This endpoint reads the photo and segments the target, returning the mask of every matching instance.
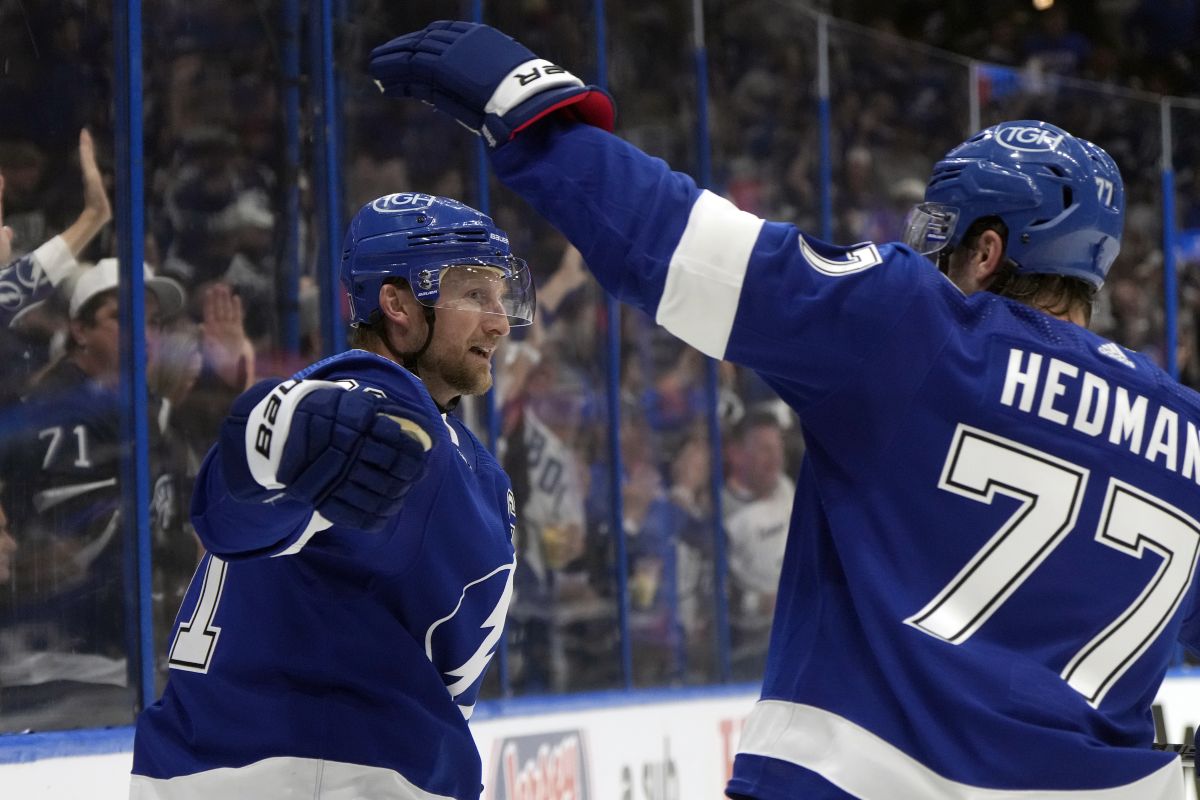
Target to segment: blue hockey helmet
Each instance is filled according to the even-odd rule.
[[[508,237],[484,214],[453,199],[418,193],[400,193],[383,196],[363,206],[351,221],[344,240],[340,272],[341,281],[350,298],[351,325],[370,324],[380,318],[379,291],[388,278],[404,278],[418,301],[427,308],[447,308],[504,314],[512,327],[531,324],[535,307],[534,285],[527,263],[511,254]]]
[[[1046,122],[1024,120],[1001,123],[983,130],[956,147],[935,165],[923,199],[909,214],[902,242],[934,259],[939,251],[957,246],[974,221],[987,217],[999,217],[1008,228],[1006,254],[1021,273],[1056,274],[1079,278],[1099,288],[1119,250],[1123,227],[1124,193],[1120,171],[1111,157],[1099,147]]]

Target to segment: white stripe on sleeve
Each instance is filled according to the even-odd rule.
[[[61,236],[55,236],[38,247],[33,253],[34,261],[51,283],[56,286],[76,268],[77,262],[69,247]]]
[[[677,337],[713,358],[722,359],[730,336],[750,256],[764,220],[738,209],[728,200],[704,190],[693,205],[686,227],[671,258],[662,296],[658,305],[656,321]]]

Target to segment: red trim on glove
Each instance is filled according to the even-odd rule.
[[[598,127],[608,132],[612,132],[615,124],[615,108],[609,97],[604,92],[592,90],[568,98],[543,110],[542,112],[526,121],[512,131],[510,140],[518,133],[543,118],[564,109],[570,118]]]

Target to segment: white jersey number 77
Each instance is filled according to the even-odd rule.
[[[999,493],[1019,500],[1021,506],[934,598],[905,622],[932,636],[954,644],[964,643],[989,619],[1075,527],[1089,475],[1088,470],[1022,444],[961,424],[955,433],[938,487],[989,505]],[[1157,571],[1138,596],[1071,659],[1060,675],[1095,708],[1112,686],[1153,643],[1178,608],[1191,584],[1200,547],[1200,523],[1175,507],[1131,485],[1112,478],[1094,533],[1095,541],[1139,559],[1151,551],[1162,559]]]

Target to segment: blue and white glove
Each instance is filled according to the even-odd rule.
[[[409,490],[423,476],[432,444],[430,415],[417,404],[325,381],[307,380],[281,383],[253,406],[243,430],[247,466],[255,483],[265,489],[280,489],[286,497],[306,503],[332,523],[371,532],[379,531],[398,513]]]
[[[588,86],[565,69],[539,57],[507,35],[490,26],[462,21],[437,21],[420,31],[404,35],[372,50],[368,70],[386,96],[419,98],[453,117],[471,131],[482,136],[491,148],[503,144],[539,119],[557,112],[611,132],[616,114],[612,98],[598,87]]]

